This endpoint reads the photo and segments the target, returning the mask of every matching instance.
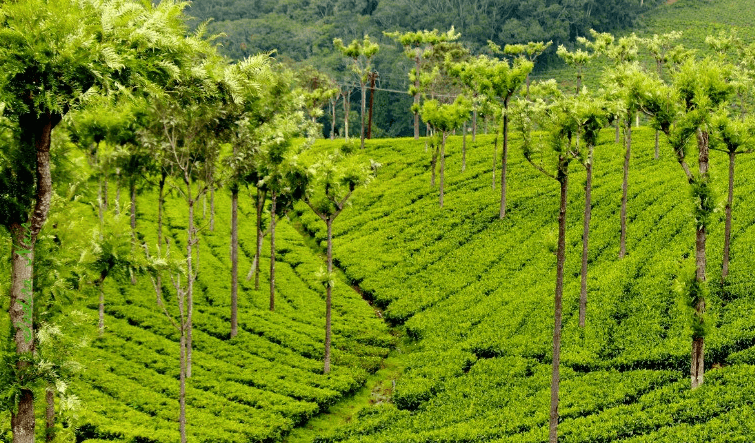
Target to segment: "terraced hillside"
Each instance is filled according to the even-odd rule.
[[[315,275],[323,265],[323,259],[306,245],[300,233],[285,218],[277,225],[276,312],[268,311],[269,242],[262,259],[261,290],[257,291],[243,277],[250,266],[255,248],[254,210],[249,198],[240,198],[240,243],[239,334],[229,341],[230,319],[230,197],[220,190],[216,195],[216,231],[203,230],[200,244],[199,275],[195,290],[193,376],[188,380],[187,403],[188,434],[191,441],[220,442],[277,441],[296,426],[361,385],[369,374],[375,371],[394,340],[373,309],[341,279],[335,287],[333,301],[333,372],[322,375],[325,313],[324,292]],[[147,276],[142,276],[135,287],[128,282],[106,281],[105,336],[94,340],[80,358],[86,369],[72,390],[83,401],[76,422],[76,441],[178,442],[179,347],[178,334],[157,305],[155,293]],[[186,205],[176,196],[167,200],[163,232],[174,240],[174,251],[185,249]],[[157,194],[147,193],[138,197],[138,230],[148,244],[156,244]],[[86,287],[79,305],[92,318],[91,336],[96,337],[97,293],[92,287]],[[0,441],[10,441],[9,416],[0,416]],[[167,305],[175,305],[175,293],[172,288],[164,293]],[[44,396],[37,405],[38,419],[44,423]],[[97,223],[96,213],[85,208],[93,225]],[[2,300],[3,309],[7,312],[7,300]],[[163,281],[167,290],[171,281]],[[81,251],[67,251],[77,256]]]
[[[461,173],[461,141],[459,136],[449,138],[445,207],[439,210],[437,190],[430,187],[429,157],[422,140],[378,140],[368,143],[365,155],[383,164],[377,181],[354,197],[354,205],[334,226],[334,254],[345,273],[384,308],[387,320],[405,327],[417,350],[403,357],[406,369],[394,388],[391,403],[364,407],[348,425],[318,438],[317,442],[538,442],[547,440],[558,198],[557,182],[545,179],[523,159],[515,137],[510,159],[509,207],[505,220],[498,220],[499,189],[491,189],[492,136],[480,136],[467,153],[467,170]],[[737,166],[730,279],[725,287],[713,283],[707,307],[713,327],[706,341],[706,382],[699,390],[689,391],[690,337],[683,304],[675,290],[678,280],[692,276],[694,237],[691,202],[683,172],[664,145],[660,160],[653,161],[654,134],[648,127],[636,130],[629,179],[627,258],[618,260],[623,149],[613,143],[613,131],[603,133],[595,155],[587,324],[583,331],[578,326],[579,278],[585,171],[575,162],[569,190],[562,366],[560,442],[655,441],[752,441],[755,437],[755,423],[752,419],[755,397],[755,276],[755,181],[750,173],[755,164],[754,158],[742,156]],[[723,211],[708,232],[708,275],[711,282],[719,282],[723,239]],[[722,207],[724,202],[727,157],[712,153],[712,178]],[[302,221],[321,239],[325,237],[322,223],[300,207]]]

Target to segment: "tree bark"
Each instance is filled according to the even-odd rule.
[[[193,327],[192,323],[193,315],[193,293],[194,273],[192,259],[192,250],[196,239],[194,225],[194,210],[195,202],[192,189],[191,179],[186,173],[187,197],[188,207],[187,250],[187,289],[186,293],[187,299],[186,336],[186,370],[185,372],[186,378],[190,378],[192,373],[192,331]]]
[[[45,421],[46,425],[45,436],[45,440],[49,443],[53,441],[55,437],[55,394],[54,385],[46,387],[46,414]]]
[[[502,219],[505,217],[506,209],[506,191],[507,181],[506,183],[507,167],[508,141],[508,117],[507,113],[509,97],[506,97],[504,101],[504,106],[502,118],[503,122],[502,124],[503,142],[501,177],[501,198],[499,218]]]
[[[360,83],[361,89],[361,111],[360,115],[361,127],[361,142],[360,149],[364,149],[365,143],[365,121],[366,97],[366,85],[363,81]]]
[[[440,156],[440,196],[439,200],[440,208],[442,208],[444,203],[444,187],[445,179],[444,181],[445,171],[445,149],[447,134],[448,133],[444,131],[442,134],[442,140]]]
[[[11,247],[11,297],[9,309],[11,324],[16,328],[13,334],[17,357],[25,356],[34,352],[33,303],[33,270],[34,250],[37,237],[47,218],[53,193],[50,163],[50,150],[52,129],[62,120],[62,115],[46,113],[39,115],[33,112],[20,117],[19,122],[22,142],[27,145],[27,150],[33,146],[36,152],[36,198],[30,222],[22,224],[22,220],[10,223],[9,230],[14,240]],[[21,389],[17,407],[11,413],[11,427],[13,435],[13,443],[33,443],[35,426],[34,403],[34,392],[28,389]],[[29,367],[28,361],[18,360],[17,369],[22,372]]]
[[[621,224],[620,245],[619,259],[624,258],[626,254],[626,232],[627,228],[626,223],[628,184],[628,175],[631,150],[631,121],[628,114],[627,116],[626,125],[626,147],[624,160],[623,173],[622,195],[620,219]]]
[[[472,127],[472,143],[476,142],[477,126],[477,121],[478,113],[476,107],[474,110],[473,108]]]
[[[232,338],[236,336],[238,332],[237,309],[238,272],[238,184],[233,184],[231,189],[232,193],[231,210],[231,281],[231,324],[230,337]]]
[[[703,384],[704,380],[704,337],[693,336],[691,364],[691,386],[693,389]],[[706,246],[707,228],[704,223],[696,227],[696,249],[695,253],[696,265],[696,280],[699,285],[704,285],[706,281]],[[709,136],[707,132],[698,130],[697,134],[699,155],[698,159],[699,173],[699,179],[704,187],[708,187],[709,145]],[[706,300],[701,295],[695,305],[696,314],[700,317],[705,313]]]
[[[350,104],[350,100],[349,96],[351,91],[345,91],[344,96],[344,132],[345,140],[348,141],[349,137],[349,120]]]
[[[659,130],[655,129],[655,136],[654,155],[654,159],[658,161],[659,155]]]
[[[326,311],[325,340],[324,373],[326,374],[330,372],[331,355],[331,306],[332,288],[329,281],[326,288]],[[333,221],[331,217],[326,218],[327,234],[327,267],[328,277],[329,279],[332,272],[332,225]]]
[[[722,281],[728,276],[729,270],[729,265],[730,243],[733,199],[734,185],[735,161],[736,153],[729,151],[728,192],[726,208],[725,233],[723,258],[722,273]]]
[[[136,246],[136,185],[135,178],[132,177],[129,182],[130,192],[130,214],[131,236],[131,252],[133,253]],[[132,285],[136,285],[136,276],[132,271],[131,276],[131,281]]]
[[[180,383],[179,404],[180,408],[179,419],[179,427],[181,443],[187,443],[186,426],[186,398],[187,358],[187,350],[186,339],[184,331],[182,329],[180,337]],[[185,326],[182,321],[181,327],[184,328]],[[183,311],[182,306],[181,309]]]
[[[270,270],[270,311],[274,311],[275,305],[275,298],[274,294],[275,286],[275,234],[276,212],[276,205],[277,195],[274,189],[271,192],[271,204],[270,239],[271,247]]]
[[[462,172],[464,172],[466,168],[466,146],[467,132],[466,123],[462,128],[463,133],[462,154],[462,169],[461,167]]]
[[[98,331],[101,338],[104,334],[104,281],[106,277],[106,273],[104,271],[100,276],[98,281],[99,295],[99,308],[98,310],[99,314]]]
[[[549,430],[549,439],[550,443],[556,443],[558,440],[557,428],[559,415],[558,411],[559,399],[561,334],[563,281],[565,257],[565,245],[568,175],[568,170],[563,170],[569,166],[565,166],[559,169],[558,180],[560,184],[559,239],[558,237],[557,260],[557,271],[555,295],[552,373]]]
[[[255,265],[255,290],[259,290],[259,279],[260,269],[259,264],[261,255],[263,235],[262,228],[262,219],[265,197],[265,191],[261,191],[257,187],[256,208],[256,222],[257,232],[256,253],[257,259]]]
[[[586,314],[587,294],[588,255],[588,248],[589,232],[591,216],[591,204],[593,153],[594,148],[591,144],[588,149],[588,161],[586,165],[585,205],[584,214],[583,239],[582,261],[581,268],[581,285],[579,315],[579,326],[583,328],[585,327]]]

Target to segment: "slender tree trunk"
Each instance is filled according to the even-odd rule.
[[[501,200],[499,216],[501,220],[505,217],[506,209],[506,189],[507,183],[506,179],[507,171],[508,138],[508,113],[507,115],[509,96],[504,101],[504,106],[502,118],[503,122],[502,124],[503,142],[501,178]]]
[[[594,148],[591,144],[588,149],[588,160],[586,166],[585,204],[584,215],[582,260],[581,269],[581,285],[579,315],[579,327],[585,327],[587,298],[588,249],[589,231],[591,216],[591,204],[593,153]]]
[[[234,183],[231,188],[232,193],[231,210],[231,287],[231,326],[230,337],[232,338],[236,336],[238,332],[237,309],[238,273],[238,185]]]
[[[215,190],[214,185],[210,185],[210,224],[209,228],[211,232],[214,232],[215,220],[214,213],[215,215],[215,200],[214,198],[215,194]]]
[[[55,437],[55,389],[54,385],[48,385],[46,388],[46,413],[45,420],[46,426],[45,435],[45,439],[48,443],[53,441]]]
[[[362,95],[361,100],[361,111],[360,115],[361,127],[361,142],[360,149],[364,149],[365,137],[366,133],[365,132],[365,121],[366,99],[366,85],[364,82],[360,82]]]
[[[623,171],[622,197],[620,218],[621,226],[619,259],[623,258],[626,254],[626,232],[627,228],[626,223],[628,184],[628,176],[631,148],[631,122],[627,114],[626,127],[626,146]]]
[[[114,210],[116,215],[120,214],[120,194],[121,184],[120,169],[116,167],[116,190],[115,203]]]
[[[179,404],[180,408],[179,419],[179,427],[181,443],[187,443],[186,426],[186,396],[187,350],[186,339],[184,331],[182,329],[180,337],[180,383]],[[182,327],[186,326],[182,322]],[[180,308],[183,312],[183,307]]]
[[[270,233],[271,252],[270,265],[270,306],[269,304],[270,311],[274,311],[275,305],[275,298],[274,294],[275,286],[275,234],[276,212],[276,205],[277,195],[275,190],[271,190],[271,210]]]
[[[193,295],[194,273],[192,259],[193,246],[196,240],[196,233],[194,227],[194,210],[195,202],[192,189],[191,180],[187,173],[186,177],[188,210],[187,247],[187,289],[186,293],[187,297],[186,338],[186,378],[190,378],[192,374],[192,334],[193,326],[192,322],[193,318]]]
[[[330,372],[331,355],[331,306],[332,288],[329,282],[326,288],[326,307],[325,344],[324,367],[324,373],[326,374]],[[327,267],[328,277],[329,279],[332,272],[332,227],[333,219],[329,216],[326,220],[327,232]]]
[[[10,320],[15,329],[13,335],[17,357],[30,357],[34,350],[33,305],[33,266],[35,241],[47,218],[53,193],[50,163],[50,150],[52,129],[61,121],[62,116],[54,114],[39,114],[33,113],[20,116],[19,123],[21,131],[21,140],[26,149],[36,149],[36,198],[30,222],[22,224],[22,220],[10,223],[9,230],[14,240],[11,247],[11,298],[9,308]],[[22,388],[16,406],[11,412],[11,428],[13,435],[13,443],[33,443],[35,427],[34,394],[31,389]],[[29,362],[22,358],[17,361],[17,369],[22,372],[29,366]]]
[[[130,214],[131,236],[131,252],[133,253],[135,249],[136,245],[136,186],[135,179],[131,178],[129,183],[130,191]],[[136,285],[136,276],[132,271],[131,276],[131,281],[132,285]]]
[[[259,279],[260,269],[259,264],[261,255],[263,238],[262,225],[262,219],[265,197],[265,192],[257,188],[256,205],[256,220],[257,234],[256,253],[257,259],[255,264],[255,290],[259,290]]]
[[[462,154],[462,169],[461,167],[462,172],[464,172],[466,168],[466,147],[467,131],[466,124],[462,127],[463,133]]]
[[[640,117],[639,112],[637,112],[635,113],[636,125],[635,125],[638,129],[640,125]]]
[[[350,100],[349,96],[351,91],[344,92],[344,132],[345,140],[348,141],[349,137],[349,120],[350,104]]]
[[[620,141],[620,130],[619,128],[620,124],[620,120],[618,117],[615,122],[615,143],[617,143],[617,145]]]
[[[558,440],[557,428],[559,415],[558,411],[559,399],[561,334],[563,281],[565,257],[566,218],[567,204],[568,170],[560,170],[558,179],[560,183],[559,233],[557,255],[557,271],[555,295],[553,348],[551,392],[549,429],[549,443],[556,443]]]
[[[418,48],[415,57],[415,80],[414,84],[416,93],[414,95],[414,108],[418,109],[420,101],[419,83],[420,67],[420,54]],[[414,139],[417,140],[419,139],[419,113],[415,111],[414,114]]]
[[[691,366],[691,386],[693,389],[703,384],[704,380],[704,337],[700,336],[693,336]],[[706,246],[707,228],[704,223],[696,227],[696,280],[700,286],[706,285]],[[707,132],[698,130],[697,134],[699,154],[698,160],[700,185],[707,188],[708,184],[709,148],[709,136]],[[700,296],[695,305],[696,314],[701,317],[705,313],[706,302],[704,297]]]
[[[370,75],[370,92],[369,111],[368,116],[367,135],[367,139],[371,139],[372,123],[373,111],[375,90],[375,86],[376,72],[372,72]]]
[[[493,154],[492,171],[492,189],[495,189],[496,175],[497,148],[498,134],[496,133],[494,140],[494,150]]]
[[[335,139],[336,115],[336,111],[337,97],[336,95],[336,100],[331,100],[331,127],[330,140],[334,140]]]
[[[729,270],[729,265],[730,243],[733,199],[734,185],[735,159],[736,153],[730,151],[729,156],[728,192],[726,208],[725,233],[723,258],[722,275],[722,281],[728,276]]]
[[[167,172],[163,169],[161,172],[161,177],[159,181],[158,211],[158,221],[157,239],[158,247],[162,247],[162,223],[164,203],[164,188],[167,176]],[[158,271],[156,278],[156,285],[158,290],[162,290],[161,276]]]
[[[443,131],[442,136],[442,140],[440,156],[440,196],[439,200],[440,208],[442,208],[444,203],[444,187],[445,179],[444,181],[445,169],[445,148],[447,135],[447,131]]]
[[[99,295],[99,319],[98,328],[100,337],[104,336],[104,302],[105,304],[104,295],[104,281],[106,277],[106,273],[102,272],[98,281]]]
[[[474,143],[476,142],[477,126],[477,122],[478,112],[476,108],[476,106],[474,110],[473,108],[472,127],[472,142]]]

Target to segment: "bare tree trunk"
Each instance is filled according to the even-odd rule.
[[[344,92],[344,132],[345,140],[348,141],[349,137],[349,123],[350,101],[350,91]]]
[[[274,291],[275,289],[275,234],[276,212],[276,205],[277,195],[275,190],[271,190],[271,210],[270,233],[271,252],[270,267],[270,311],[274,311],[275,303]]]
[[[579,315],[579,326],[583,328],[585,325],[586,315],[587,293],[588,254],[588,250],[589,231],[591,216],[591,202],[592,180],[593,152],[594,148],[591,144],[588,149],[588,158],[586,166],[585,204],[584,215],[583,238],[583,243],[581,271],[581,285]]]
[[[477,121],[478,113],[476,107],[473,111],[472,124],[472,143],[476,142],[477,126]]]
[[[326,323],[325,328],[326,332],[325,341],[324,368],[324,373],[326,374],[330,372],[331,355],[331,306],[332,288],[330,282],[328,282],[326,290]],[[327,266],[328,278],[330,278],[332,271],[332,227],[333,219],[329,216],[326,220],[327,230]]]
[[[495,189],[496,175],[496,164],[497,148],[498,134],[496,133],[494,140],[494,150],[493,154],[492,171],[492,189]]]
[[[257,259],[255,265],[255,290],[259,290],[259,278],[260,270],[259,263],[261,255],[263,235],[262,230],[262,215],[264,207],[265,195],[265,191],[261,191],[257,187],[256,208],[256,217],[257,234],[256,253]]]
[[[619,258],[624,258],[626,254],[626,232],[627,228],[626,223],[628,184],[628,175],[631,150],[631,122],[628,114],[626,122],[626,146],[623,170],[622,199],[621,204],[620,223],[621,221],[620,247]]]
[[[444,181],[445,165],[445,148],[447,133],[444,131],[442,135],[442,140],[440,156],[440,197],[439,201],[440,205],[440,208],[442,208],[444,203],[444,187],[445,179]]]
[[[214,198],[215,194],[215,190],[214,185],[210,185],[210,224],[209,228],[211,232],[214,232],[215,220],[214,213],[215,215],[215,200]]]
[[[506,209],[506,191],[507,181],[506,183],[507,167],[508,141],[508,118],[507,111],[509,98],[507,97],[504,101],[504,106],[502,118],[503,122],[502,124],[503,142],[501,177],[501,200],[499,216],[501,220],[505,217]]]
[[[130,189],[130,213],[131,235],[131,250],[133,254],[136,245],[136,186],[135,179],[131,178],[129,183]],[[132,271],[131,276],[131,281],[132,285],[136,285],[136,276]]]
[[[187,246],[187,289],[186,293],[187,297],[186,338],[186,369],[185,374],[186,378],[190,378],[192,373],[192,334],[193,326],[192,322],[193,316],[193,295],[194,273],[192,259],[192,252],[196,239],[196,234],[194,226],[194,208],[195,202],[191,182],[191,178],[186,173],[188,211]]]
[[[658,160],[659,156],[659,130],[656,129],[655,132],[654,159],[657,160]]]
[[[730,151],[729,156],[728,192],[726,208],[725,233],[723,258],[722,275],[721,274],[722,281],[728,276],[729,270],[730,242],[731,230],[734,183],[735,161],[736,153]]]
[[[704,337],[700,336],[693,336],[691,366],[691,386],[693,389],[703,384],[704,380]],[[704,223],[696,227],[696,280],[702,287],[706,282],[706,246],[707,228]],[[708,188],[709,138],[708,132],[698,130],[697,136],[698,140],[699,157],[698,158],[700,184]],[[706,302],[704,297],[701,294],[695,304],[696,315],[700,317],[705,313]]]
[[[238,332],[237,309],[238,273],[238,185],[234,183],[231,189],[232,193],[231,235],[231,320],[231,326],[230,337],[232,338],[236,336]]]
[[[461,167],[462,172],[464,172],[466,168],[466,147],[467,131],[466,124],[462,126],[463,133],[462,154],[462,169]]]
[[[186,398],[187,358],[187,349],[185,333],[182,329],[180,337],[180,383],[179,404],[180,408],[179,419],[179,427],[181,443],[187,443],[186,426]],[[185,326],[182,321],[181,327],[184,328]],[[180,307],[181,311],[183,312],[183,307]]]
[[[98,325],[99,335],[102,337],[104,334],[104,281],[106,277],[106,273],[102,272],[98,281],[99,293],[99,321]]]
[[[551,392],[549,429],[549,439],[550,443],[556,443],[558,440],[557,428],[559,415],[558,411],[559,399],[560,369],[561,330],[562,318],[562,302],[565,255],[566,218],[567,204],[568,170],[559,170],[560,194],[559,229],[559,233],[557,255],[557,271],[555,295],[553,348]]]
[[[47,443],[52,442],[55,438],[55,390],[54,385],[48,385],[46,388],[46,409],[45,424],[46,422],[45,439]]]
[[[360,149],[364,149],[365,137],[366,133],[365,132],[365,120],[366,98],[366,85],[364,82],[360,82],[362,95],[361,100],[361,111],[360,115],[361,127],[361,142]]]

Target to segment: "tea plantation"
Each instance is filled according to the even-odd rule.
[[[467,171],[461,172],[461,136],[450,137],[445,208],[439,210],[437,190],[430,187],[429,154],[424,152],[424,140],[378,140],[368,143],[365,155],[383,164],[376,182],[355,194],[354,204],[334,226],[334,254],[341,269],[383,308],[388,322],[405,329],[417,349],[404,357],[406,368],[392,393],[392,403],[362,408],[351,424],[317,438],[316,442],[537,442],[547,440],[558,193],[557,183],[541,177],[515,147],[510,158],[509,207],[505,220],[498,220],[499,188],[491,189],[493,136],[478,136],[477,143],[468,142]],[[582,331],[578,326],[579,277],[585,171],[578,163],[573,164],[569,195],[562,365],[560,442],[654,441],[752,441],[755,437],[753,414],[755,365],[755,207],[752,157],[741,156],[737,168],[734,206],[732,270],[726,284],[713,283],[707,309],[713,326],[706,341],[706,383],[694,392],[689,390],[690,340],[683,304],[674,288],[678,280],[689,277],[694,258],[694,234],[691,202],[683,173],[666,145],[659,160],[653,161],[654,132],[648,128],[635,129],[629,183],[627,256],[619,261],[619,218],[623,149],[613,142],[613,132],[605,130],[595,151],[592,230],[590,240],[587,325]],[[711,282],[719,282],[723,239],[723,210],[717,216],[708,240],[708,275]],[[721,208],[725,199],[727,156],[713,153],[712,176]],[[301,206],[301,218],[318,239],[325,238],[322,223]]]

